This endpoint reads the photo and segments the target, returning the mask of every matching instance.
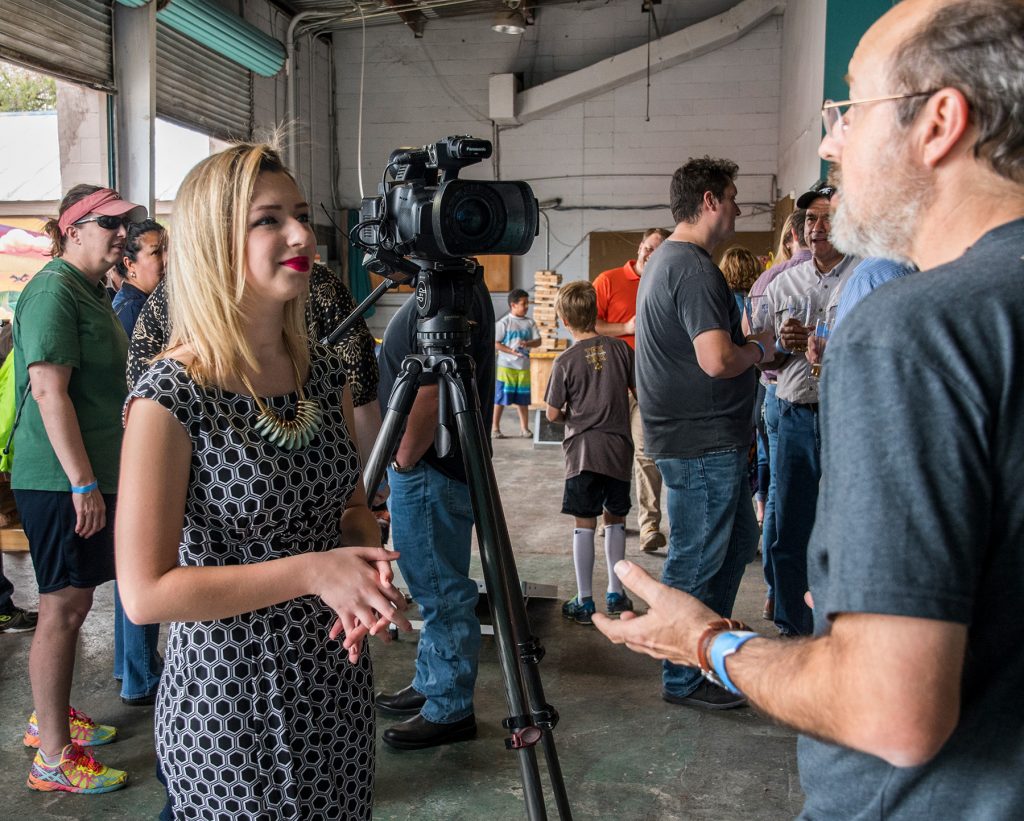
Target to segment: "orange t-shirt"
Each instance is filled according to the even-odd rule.
[[[640,278],[635,269],[635,260],[631,260],[621,267],[603,272],[592,282],[597,294],[597,315],[601,321],[611,323],[625,323],[636,315],[636,304]],[[618,337],[635,349],[635,335],[623,335]]]

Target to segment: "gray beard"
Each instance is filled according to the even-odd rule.
[[[930,181],[912,168],[905,151],[901,151],[896,144],[891,144],[876,161],[873,178],[859,196],[865,206],[851,209],[851,198],[848,190],[842,191],[838,206],[833,215],[830,236],[831,243],[844,254],[887,259],[911,266],[911,238],[915,236],[926,206],[933,193]]]
[[[843,253],[863,257],[878,257],[906,264],[912,264],[909,254],[910,250],[907,237],[912,236],[920,210],[917,197],[905,199],[902,203],[892,203],[886,206],[887,213],[876,212],[872,214],[870,224],[858,220],[851,214],[847,198],[841,200],[833,216],[830,234],[830,242]]]

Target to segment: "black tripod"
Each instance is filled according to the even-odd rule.
[[[510,732],[505,747],[517,751],[529,820],[547,818],[540,774],[534,746],[541,741],[560,819],[569,820],[571,815],[552,731],[558,720],[557,711],[546,702],[537,666],[545,652],[538,639],[531,632],[506,524],[489,455],[487,431],[483,423],[475,380],[473,358],[465,352],[471,340],[468,310],[482,270],[473,260],[457,260],[444,263],[416,261],[420,267],[415,296],[418,311],[417,344],[420,353],[407,355],[392,390],[380,432],[364,471],[364,488],[376,488],[396,450],[424,373],[435,376],[439,387],[439,424],[434,446],[441,456],[451,453],[453,426],[462,452],[467,475],[487,592],[509,711],[503,724]]]

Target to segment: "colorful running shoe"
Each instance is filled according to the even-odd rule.
[[[562,613],[565,618],[572,620],[580,624],[588,625],[592,624],[592,616],[596,610],[596,606],[591,597],[585,598],[581,601],[578,596],[562,604]]]
[[[98,724],[85,714],[69,706],[69,719],[71,739],[73,743],[83,747],[98,746],[108,744],[115,740],[117,733],[116,727]],[[34,711],[28,719],[28,726],[22,739],[25,746],[35,748],[39,748],[39,733],[36,713]]]
[[[108,767],[95,760],[90,752],[86,752],[77,744],[71,743],[62,750],[60,761],[56,765],[48,766],[43,761],[42,752],[37,752],[31,767],[27,782],[29,788],[40,791],[61,791],[83,794],[94,794],[110,792],[124,787],[128,779],[127,772]]]
[[[634,609],[634,605],[631,599],[624,593],[607,593],[606,598],[606,611],[609,616],[621,615],[624,612],[632,612]]]

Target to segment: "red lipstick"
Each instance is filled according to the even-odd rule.
[[[306,272],[310,271],[310,260],[308,256],[299,256],[283,261],[281,264],[297,271]]]

